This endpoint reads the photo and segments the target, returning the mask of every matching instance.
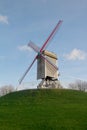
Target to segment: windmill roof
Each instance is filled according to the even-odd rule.
[[[44,50],[43,53],[44,55],[48,56],[57,60],[57,55],[55,53],[47,51],[48,50]]]

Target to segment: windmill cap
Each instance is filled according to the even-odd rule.
[[[45,50],[41,53],[47,56],[57,60],[58,59],[56,54],[55,54],[52,52],[50,52],[46,50]]]

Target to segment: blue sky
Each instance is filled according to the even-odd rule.
[[[78,79],[87,80],[87,1],[85,0],[32,0],[0,0],[0,86],[4,85],[11,84],[15,86],[18,85],[18,81],[29,65],[32,61],[36,54],[29,48],[27,48],[27,45],[30,40],[37,44],[37,45],[41,47],[52,30],[57,23],[60,19],[63,20],[62,26],[60,28],[58,32],[55,36],[54,38],[49,45],[47,49],[51,51],[56,53],[59,59],[58,63],[59,69],[61,75],[60,77],[60,81],[67,82],[67,81],[73,79],[71,78]],[[30,82],[36,80],[36,62],[26,77],[24,81],[25,82]]]

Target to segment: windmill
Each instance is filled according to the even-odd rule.
[[[57,55],[53,53],[46,50],[48,44],[52,39],[62,23],[62,20],[59,20],[59,21],[51,33],[47,39],[44,43],[42,47],[40,48],[31,41],[28,44],[28,46],[32,48],[37,54],[36,56],[30,65],[27,69],[23,76],[22,77],[19,82],[19,84],[21,84],[27,74],[36,60],[37,60],[37,79],[42,79],[41,83],[37,86],[39,88],[52,87],[56,88],[54,87],[58,87],[59,84],[58,79],[59,74],[58,73],[58,67],[56,65],[58,58],[57,60]]]

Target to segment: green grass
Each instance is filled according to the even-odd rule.
[[[53,89],[55,90],[49,89],[45,90],[40,90],[36,89],[38,90],[28,90],[16,92],[9,94],[0,98],[0,130],[87,130],[87,93],[78,91],[68,90],[61,90]]]

